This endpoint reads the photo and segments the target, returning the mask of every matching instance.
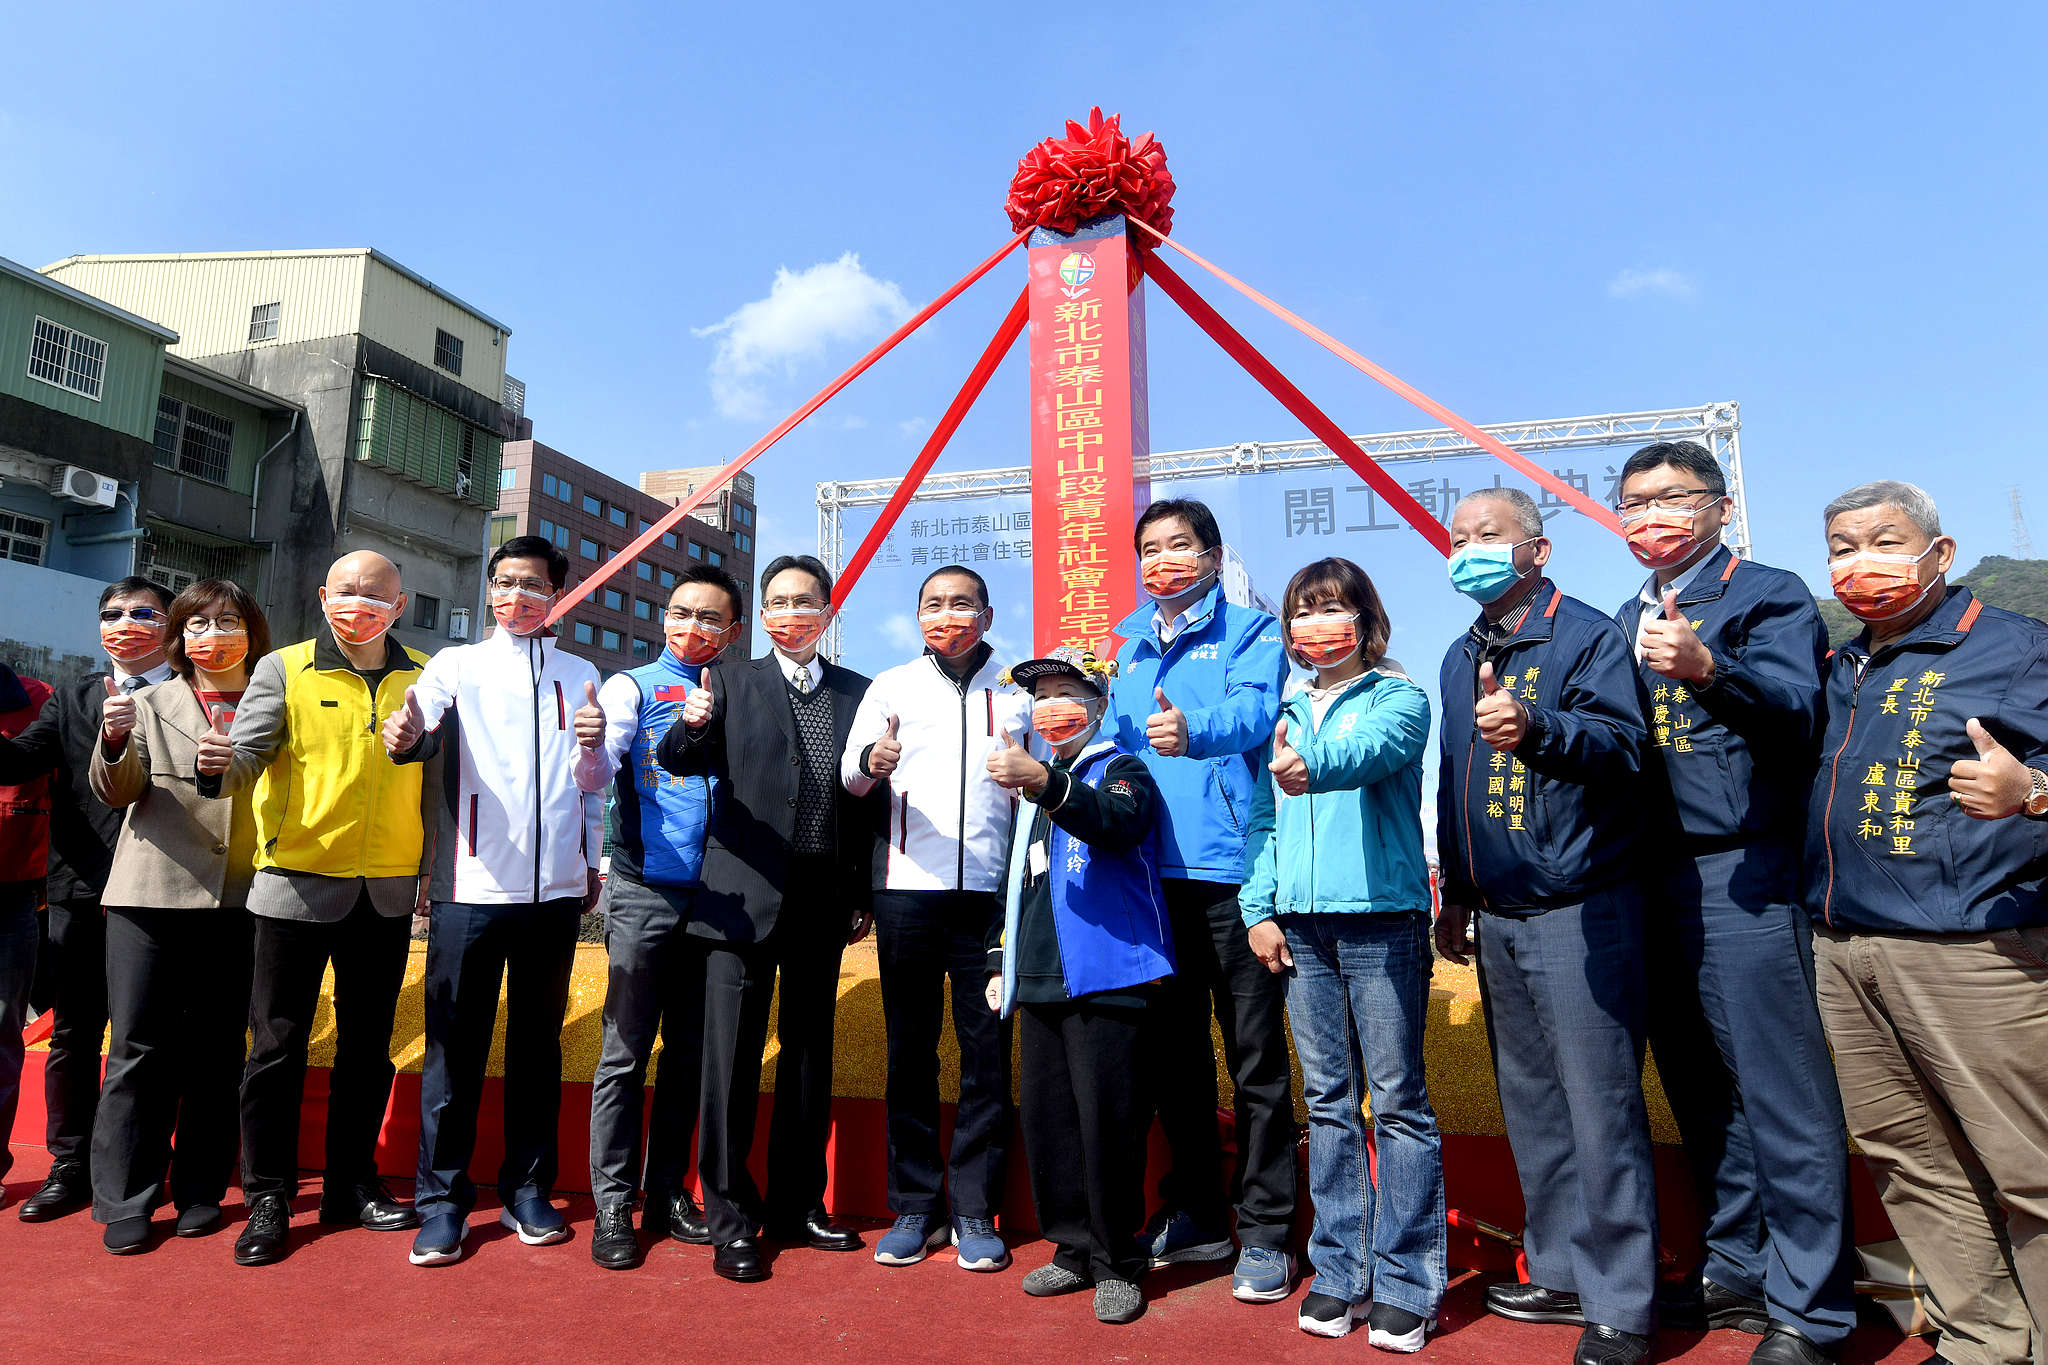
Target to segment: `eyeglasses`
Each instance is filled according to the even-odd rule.
[[[550,596],[555,592],[551,583],[533,578],[519,578],[493,577],[488,585],[493,592],[523,592],[538,596]]]
[[[693,611],[687,608],[672,608],[665,611],[665,617],[668,622],[679,625],[686,625],[694,622],[714,631],[724,630],[727,624],[721,613],[715,610]]]
[[[1632,499],[1618,500],[1615,505],[1624,522],[1639,519],[1652,507],[1664,510],[1691,510],[1689,500],[1703,494],[1710,494],[1717,497],[1724,496],[1706,488],[1666,490],[1648,499]]]
[[[139,624],[150,625],[160,625],[166,621],[166,613],[155,608],[139,607],[127,609],[102,609],[98,614],[100,623],[107,625],[115,624],[125,619]]]
[[[183,625],[183,633],[188,636],[200,636],[212,630],[230,633],[245,630],[245,621],[239,614],[225,613],[210,619],[198,616],[188,617]]]
[[[779,597],[769,599],[764,605],[765,610],[778,612],[785,611],[823,610],[827,604],[814,597],[806,595],[789,598]]]

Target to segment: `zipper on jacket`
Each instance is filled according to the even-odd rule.
[[[540,903],[543,819],[542,810],[540,714],[542,676],[544,672],[544,648],[538,636],[528,640],[532,672],[532,703],[534,767],[533,774],[534,841],[533,848],[533,902]]]
[[[1858,668],[1852,691],[1850,710],[1842,741],[1830,764],[1830,785],[1823,817],[1823,839],[1828,871],[1828,878],[1823,900],[1823,923],[1832,928],[1832,895],[1835,878],[1835,861],[1832,836],[1832,810],[1837,788],[1839,765],[1853,735],[1860,689],[1875,659],[1874,654],[1865,658]]]

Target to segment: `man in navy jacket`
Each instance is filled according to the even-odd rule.
[[[1466,926],[1479,911],[1479,977],[1499,1095],[1527,1209],[1523,1242],[1532,1282],[1491,1286],[1488,1309],[1518,1321],[1583,1324],[1577,1365],[1636,1365],[1648,1357],[1656,1282],[1655,1185],[1640,1074],[1644,1034],[1643,901],[1637,878],[1644,827],[1642,692],[1625,637],[1610,618],[1559,591],[1542,573],[1552,550],[1534,500],[1515,488],[1469,494],[1453,511],[1451,580],[1483,606],[1478,620],[1449,649],[1443,662],[1438,817],[1444,900],[1436,937],[1445,956],[1464,962]]]
[[[1957,553],[1924,491],[1888,479],[1850,488],[1824,512],[1833,588],[1867,629],[1833,654],[1825,681],[1826,724],[1807,822],[1805,904],[1813,916],[1818,994],[1849,1128],[1875,1178],[1889,1218],[1930,1289],[1929,1314],[1941,1331],[1937,1358],[1961,1363],[2028,1361],[2048,1319],[2048,854],[2048,625],[1988,606],[1945,580]]]
[[[1732,505],[1720,467],[1704,446],[1685,442],[1651,444],[1624,464],[1618,504],[1630,549],[1653,575],[1616,614],[1650,696],[1651,774],[1667,777],[1681,834],[1676,849],[1643,870],[1650,899],[1651,1038],[1705,1215],[1707,1255],[1697,1286],[1669,1316],[1764,1335],[1753,1360],[1809,1364],[1829,1359],[1854,1325],[1844,1125],[1813,994],[1811,935],[1797,902],[1800,814],[1812,779],[1826,634],[1808,587],[1797,575],[1733,556],[1719,541]]]
[[[1289,1245],[1296,1195],[1295,1130],[1285,1029],[1283,983],[1253,955],[1237,907],[1254,786],[1264,776],[1258,755],[1273,731],[1286,670],[1278,623],[1267,613],[1226,602],[1218,581],[1223,545],[1213,513],[1198,501],[1153,502],[1141,516],[1134,534],[1149,602],[1116,627],[1124,638],[1103,735],[1144,760],[1161,795],[1161,872],[1179,973],[1162,990],[1155,1023],[1160,1117],[1172,1163],[1160,1186],[1161,1208],[1147,1232],[1152,1263],[1222,1259],[1231,1253],[1229,1216],[1219,1171],[1215,1067],[1210,1025],[1213,1002],[1234,1084],[1241,1188],[1235,1231],[1242,1246],[1232,1290],[1241,1301],[1270,1302],[1287,1297],[1294,1272]]]

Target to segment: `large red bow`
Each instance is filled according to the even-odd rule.
[[[1170,232],[1173,214],[1170,205],[1175,189],[1162,144],[1148,131],[1132,142],[1120,132],[1120,115],[1105,117],[1099,107],[1094,107],[1086,127],[1069,119],[1065,138],[1046,138],[1020,160],[1005,206],[1014,229],[1042,227],[1070,234],[1083,222],[1112,212],[1150,224],[1162,235]]]

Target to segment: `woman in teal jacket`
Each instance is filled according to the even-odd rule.
[[[1446,1283],[1445,1208],[1439,1134],[1424,1080],[1424,1032],[1431,973],[1429,891],[1420,820],[1421,774],[1430,707],[1423,690],[1382,660],[1390,629],[1381,600],[1366,573],[1347,560],[1330,558],[1305,566],[1288,585],[1282,613],[1290,656],[1315,673],[1310,685],[1286,701],[1265,755],[1268,778],[1254,791],[1246,879],[1239,901],[1252,949],[1271,971],[1285,974],[1288,1009],[1310,1114],[1309,1182],[1315,1217],[1308,1250],[1316,1278],[1297,1319],[1304,1332],[1343,1337],[1364,1316],[1375,1348],[1417,1352],[1431,1330]],[[1360,1083],[1370,1094],[1378,1160],[1378,1187],[1369,1175]]]

